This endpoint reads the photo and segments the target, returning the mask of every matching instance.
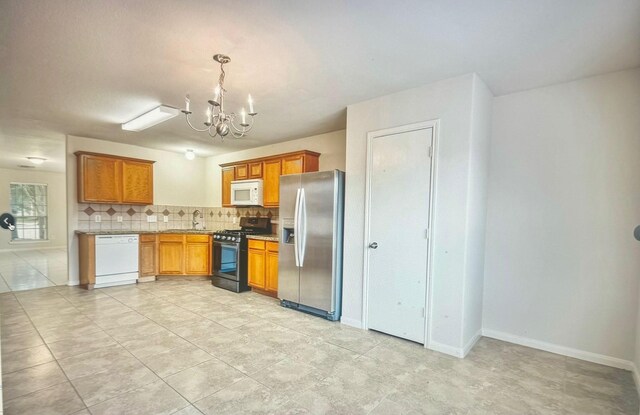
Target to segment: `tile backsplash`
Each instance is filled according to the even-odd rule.
[[[183,206],[150,205],[146,206],[132,205],[89,204],[79,203],[78,207],[78,221],[76,229],[83,231],[113,230],[156,231],[171,229],[192,229],[193,214],[196,210],[200,212],[196,220],[200,229],[203,225],[206,230],[215,231],[225,229],[234,229],[239,228],[239,217],[271,217],[273,233],[277,233],[278,209],[258,208],[227,208]],[[149,222],[147,218],[156,216],[156,222]],[[95,221],[99,215],[100,222]],[[167,222],[163,221],[166,216]],[[117,220],[121,216],[121,221]]]

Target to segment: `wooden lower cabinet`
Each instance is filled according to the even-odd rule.
[[[211,275],[211,235],[169,234],[166,235],[160,234],[158,245],[158,275]]]
[[[278,282],[278,242],[255,240],[250,239],[248,245],[248,282],[251,287],[256,288],[258,292],[263,292],[269,295],[277,296]]]
[[[157,234],[141,234],[139,241],[139,277],[155,277],[158,273],[158,269],[157,252],[158,248],[157,243]]]

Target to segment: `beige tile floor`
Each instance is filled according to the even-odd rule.
[[[235,294],[212,287],[208,281],[164,281],[90,291],[64,286],[1,294],[3,383],[6,414],[247,414],[638,414],[638,399],[630,373],[486,338],[482,339],[466,359],[461,360],[426,350],[419,345],[377,333],[358,330],[282,308],[275,300],[252,293]]]
[[[25,250],[6,252],[0,252],[0,293],[4,292],[26,290],[67,284],[67,253],[66,249],[47,249],[39,250],[36,249],[32,250]]]

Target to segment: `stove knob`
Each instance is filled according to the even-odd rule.
[[[223,236],[223,240],[229,240],[230,238],[231,237],[225,236]]]
[[[214,235],[214,239],[219,239],[219,235]]]
[[[237,240],[236,237],[232,237],[231,240],[234,242]]]

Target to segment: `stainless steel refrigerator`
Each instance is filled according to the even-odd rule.
[[[321,316],[331,320],[339,320],[341,315],[344,196],[344,172],[337,170],[280,176],[280,236],[278,266],[278,295],[283,306],[296,309]]]

